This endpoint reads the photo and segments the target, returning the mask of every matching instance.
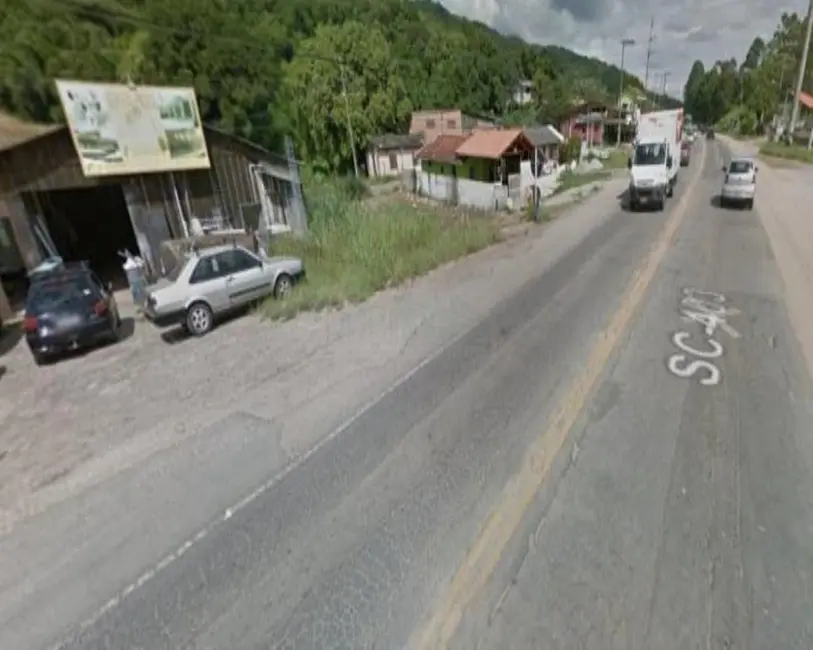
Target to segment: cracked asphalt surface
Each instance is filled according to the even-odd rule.
[[[721,211],[711,200],[719,184],[720,145],[700,143],[691,168],[683,171],[675,205],[699,171],[683,224],[628,331],[496,571],[466,613],[451,645],[461,648],[642,648],[812,648],[813,640],[813,390],[787,315],[776,265],[756,212]],[[670,214],[615,211],[557,262],[508,296],[474,328],[454,340],[286,473],[284,462],[272,461],[275,423],[240,412],[212,424],[212,435],[226,431],[236,442],[223,445],[224,469],[255,475],[266,461],[268,484],[243,506],[223,515],[217,481],[188,495],[189,508],[209,513],[209,521],[189,544],[156,550],[156,559],[116,585],[91,581],[51,585],[56,594],[88,603],[69,630],[23,582],[0,634],[0,647],[94,649],[402,648],[432,612],[529,446],[541,435],[571,379],[579,373]],[[710,363],[721,373],[717,385],[700,384],[708,370],[680,378],[669,370],[669,357],[681,353],[672,337],[681,331],[701,354],[713,349],[700,324],[679,313],[686,289],[723,293],[734,335],[718,328],[712,336],[724,347],[722,357],[688,357]],[[157,499],[161,476],[132,478],[143,500]],[[239,446],[244,431],[266,427],[269,440]],[[148,520],[141,533],[147,539],[173,522]],[[66,547],[62,561],[68,565],[75,551]],[[118,516],[128,518],[127,502]]]

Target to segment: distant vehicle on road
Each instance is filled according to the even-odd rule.
[[[720,195],[720,206],[735,205],[743,206],[753,210],[756,187],[756,178],[758,169],[753,160],[745,158],[735,158],[727,165],[722,168],[725,175]]]
[[[715,134],[713,130],[709,128],[706,132],[706,139],[709,140],[714,140],[715,138]]]
[[[685,167],[690,164],[691,154],[691,143],[687,141],[683,141],[681,144],[680,159],[680,166]]]
[[[183,326],[188,332],[196,336],[203,336],[213,328],[217,318],[270,295],[281,298],[289,294],[295,283],[303,277],[305,272],[302,261],[294,257],[270,257],[255,254],[244,247],[227,245],[209,248],[186,255],[169,275],[148,289],[144,315],[157,327]]]
[[[23,325],[26,341],[36,364],[41,365],[67,351],[90,347],[102,342],[118,340],[121,322],[117,304],[111,286],[103,284],[86,263],[66,263],[45,271],[41,271],[31,276],[29,290],[26,298]]]

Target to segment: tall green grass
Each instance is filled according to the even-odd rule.
[[[288,236],[277,238],[272,244],[270,253],[274,255],[292,254],[303,258],[308,277],[285,300],[268,300],[262,307],[263,314],[273,318],[289,318],[303,310],[318,310],[363,301],[376,292],[423,274],[444,263],[477,251],[498,240],[497,225],[485,217],[464,217],[449,210],[395,199],[384,202],[367,203],[358,198],[358,188],[356,182],[310,178],[305,187],[309,216],[309,233],[303,237]]]
[[[772,142],[766,142],[761,145],[758,152],[763,156],[778,158],[809,164],[813,164],[813,150],[807,148],[803,146]]]

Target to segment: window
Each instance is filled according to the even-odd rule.
[[[219,266],[220,265],[224,275],[243,272],[256,267],[260,264],[259,260],[244,250],[239,248],[228,250],[216,255]]]
[[[224,275],[222,272],[216,256],[208,256],[199,260],[190,278],[190,284],[196,284],[216,279]]]
[[[389,153],[389,166],[391,171],[398,171],[398,157],[396,153]]]
[[[650,165],[658,165],[666,163],[666,147],[660,143],[651,143],[649,144],[643,144],[636,146],[634,153],[634,164],[639,166]]]
[[[475,170],[473,166],[470,166],[469,169],[469,179],[474,180],[475,178]]]
[[[731,161],[728,172],[731,174],[748,174],[751,170],[751,163],[747,161]]]
[[[426,122],[426,128],[428,129],[432,129],[436,128],[436,121],[433,119],[427,119]]]
[[[31,315],[39,315],[49,311],[53,311],[85,304],[87,300],[96,298],[98,293],[89,278],[85,275],[67,275],[65,276],[57,276],[52,279],[45,279],[32,284],[26,302],[26,312]]]
[[[448,121],[447,119],[447,128],[453,130],[457,128],[457,121],[453,119],[449,119]]]

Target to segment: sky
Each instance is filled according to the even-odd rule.
[[[620,65],[622,38],[635,39],[636,45],[626,47],[625,69],[645,79],[646,55],[651,19],[655,21],[650,71],[650,88],[661,90],[663,77],[653,78],[668,70],[667,93],[679,98],[693,62],[699,58],[708,67],[718,60],[734,57],[740,62],[756,35],[769,39],[773,34],[783,11],[805,13],[808,0],[484,0],[439,0],[449,10],[470,19],[478,20],[504,33],[515,34],[530,42],[561,45],[580,53]]]

